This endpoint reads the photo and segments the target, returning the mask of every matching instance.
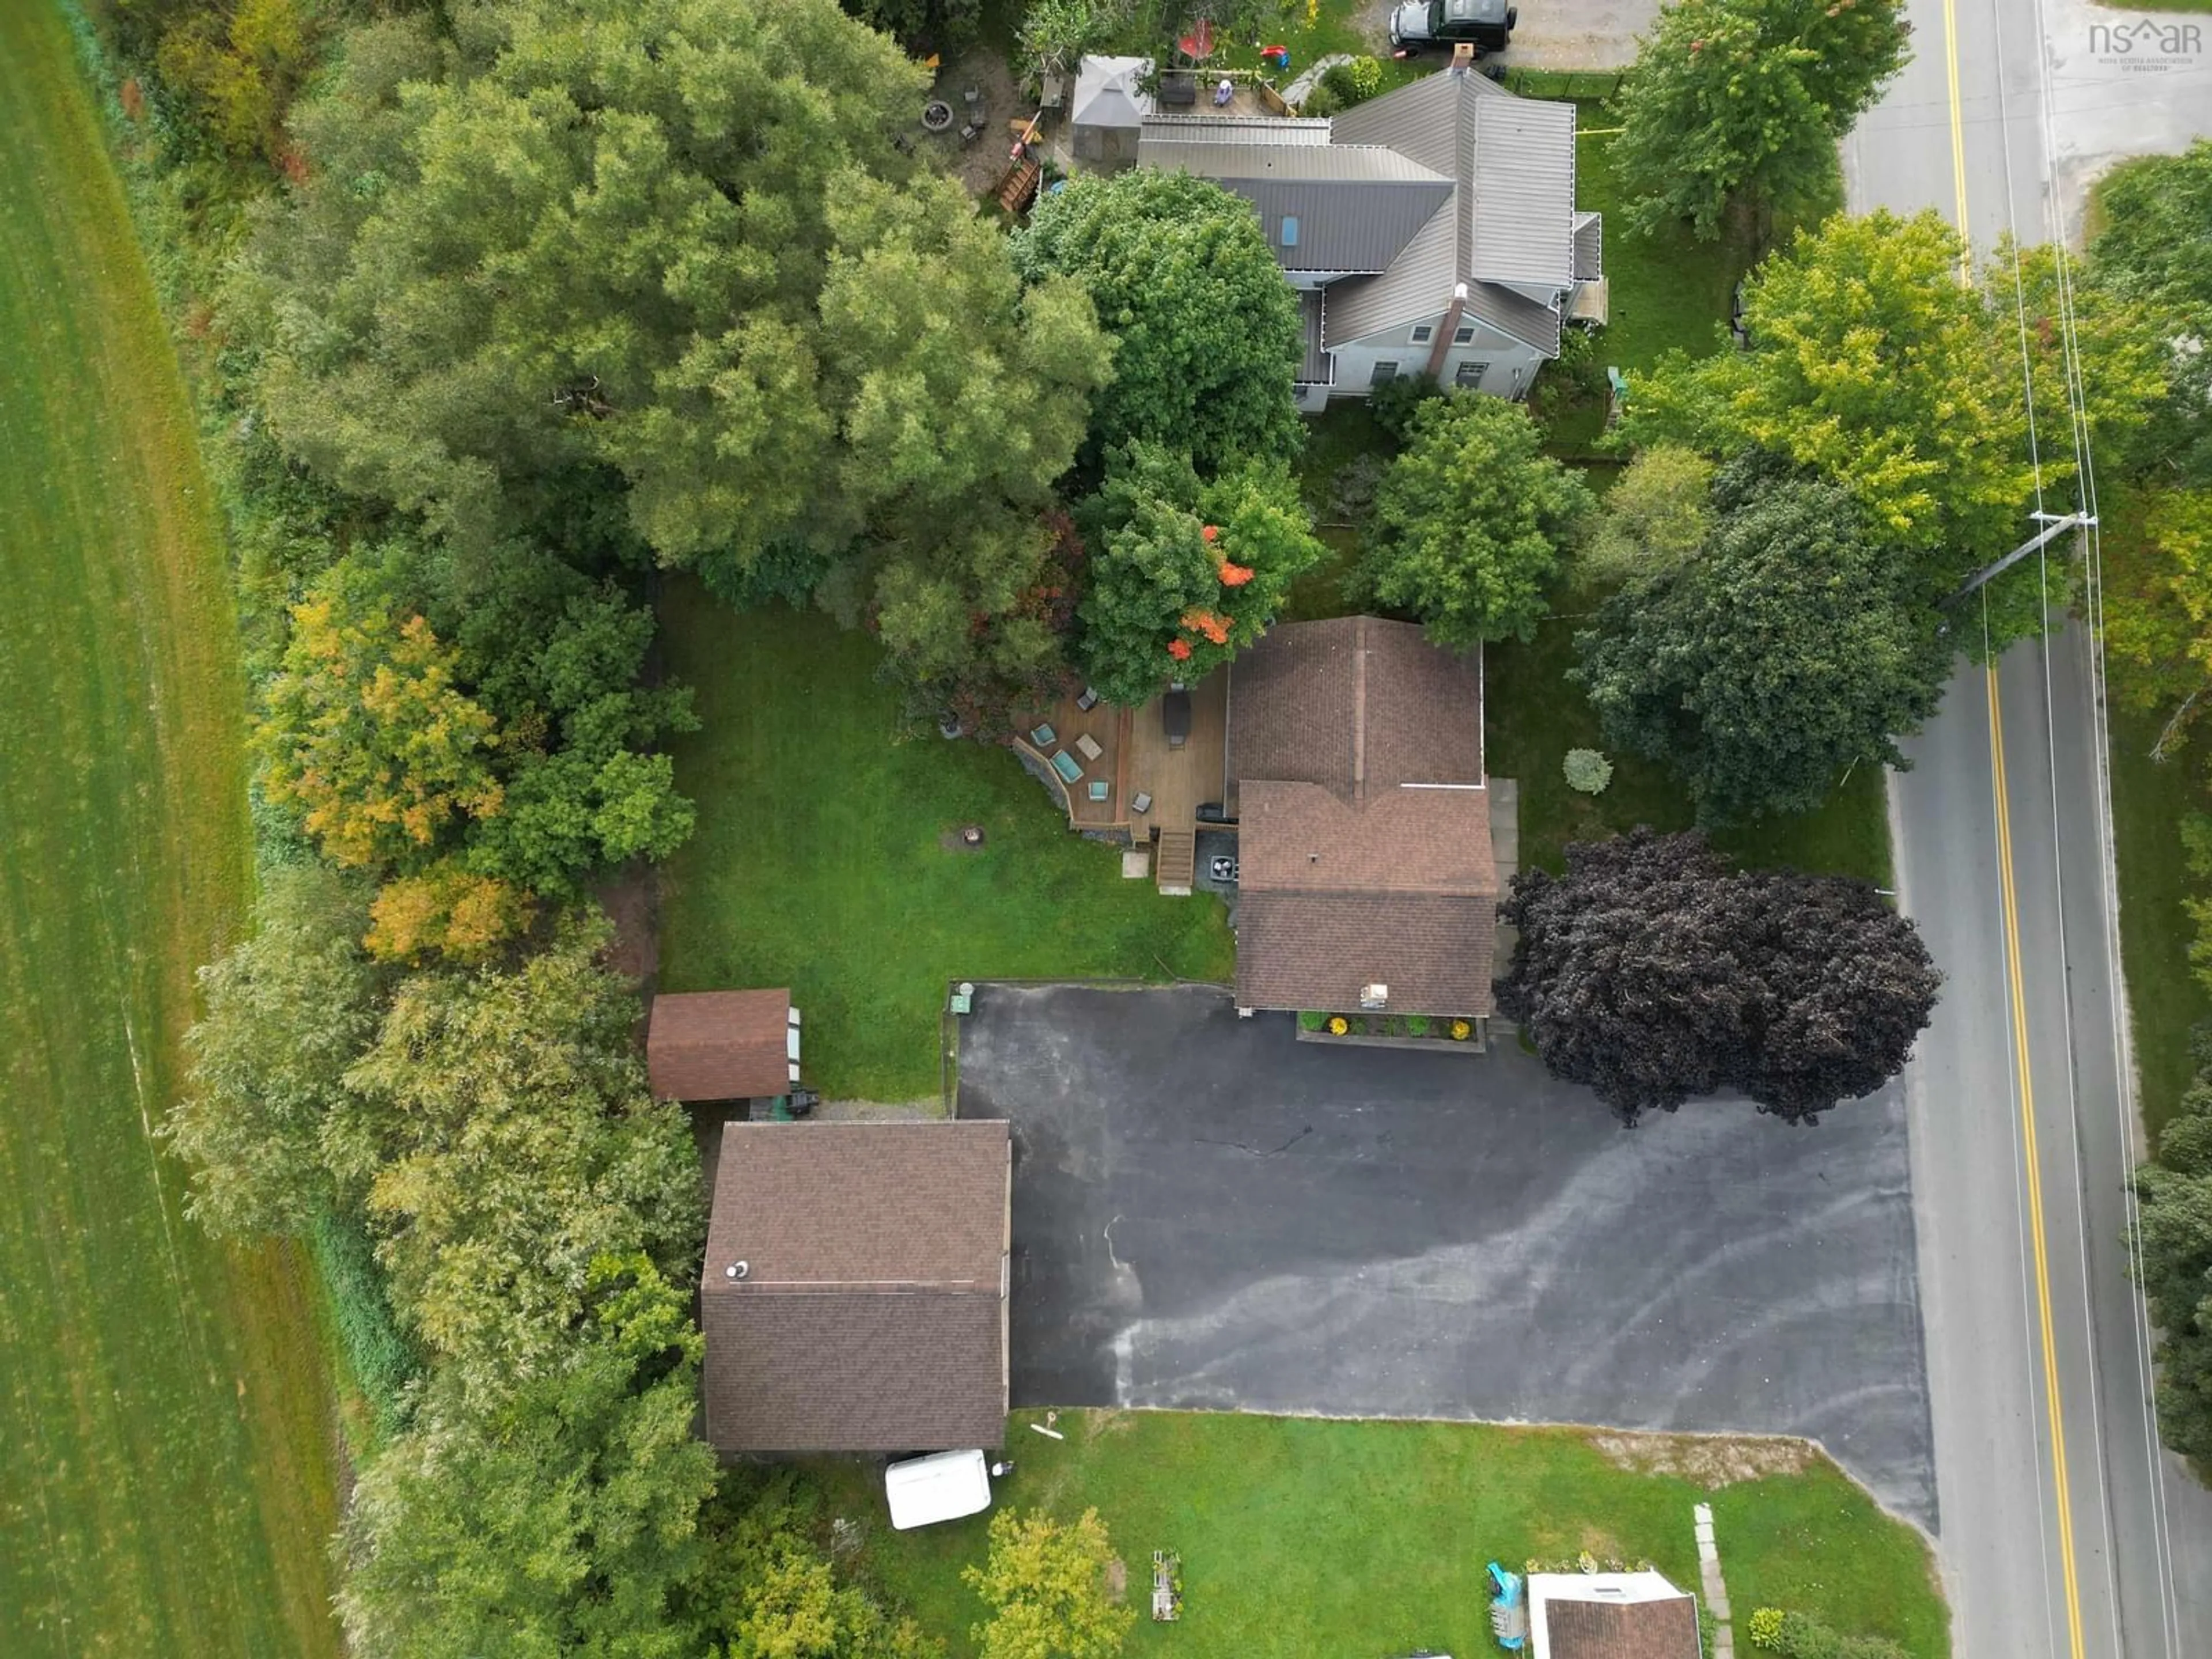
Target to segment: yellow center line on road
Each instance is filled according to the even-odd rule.
[[[2006,958],[2019,1088],[2032,1247],[2039,1316],[2044,1382],[2050,1429],[2058,1539],[2071,1659],[2086,1659],[2071,1512],[2063,1407],[2055,1338],[2022,969],[1998,678],[1994,662],[1986,666],[1990,749]],[[1963,287],[1973,281],[1955,0],[1942,0],[1957,229],[1960,239],[1959,279]]]
[[[2062,1573],[2066,1599],[2070,1652],[2074,1659],[2084,1659],[2085,1650],[2070,1511],[2069,1490],[2049,1273],[2030,1060],[2026,1033],[2027,1028],[1997,672],[1994,664],[1986,668],[1995,807],[2007,965],[2022,1119],[2022,1136],[2033,1261],[2039,1314],[2044,1379],[2049,1417]]]
[[[1972,246],[1964,153],[1962,101],[1960,94],[1955,0],[1942,0],[1948,100],[1957,228],[1960,240],[1960,278],[1962,287],[1972,283]]]

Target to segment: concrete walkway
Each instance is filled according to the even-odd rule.
[[[1711,1509],[1706,1504],[1693,1505],[1693,1528],[1699,1559],[1702,1595],[1706,1611],[1714,1625],[1711,1659],[1734,1659],[1732,1616],[1717,1548]]]

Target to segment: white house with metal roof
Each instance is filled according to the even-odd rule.
[[[1480,75],[1455,69],[1417,81],[1328,119],[1145,114],[1139,125],[1137,163],[1210,178],[1251,203],[1288,281],[1299,293],[1306,348],[1297,377],[1301,407],[1316,410],[1332,397],[1360,396],[1395,376],[1429,374],[1442,383],[1512,398],[1525,395],[1541,364],[1557,356],[1566,321],[1605,319],[1601,216],[1577,210],[1573,105],[1521,98]]]

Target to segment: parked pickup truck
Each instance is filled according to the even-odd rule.
[[[1402,57],[1435,50],[1447,51],[1463,41],[1474,44],[1479,54],[1502,52],[1509,46],[1511,30],[1517,21],[1517,9],[1503,0],[1409,0],[1391,13],[1388,35],[1395,54]]]

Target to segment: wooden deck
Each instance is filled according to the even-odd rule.
[[[1194,832],[1200,805],[1224,801],[1228,675],[1219,672],[1192,689],[1191,735],[1180,748],[1170,746],[1163,723],[1160,697],[1135,710],[1114,708],[1102,702],[1085,713],[1069,696],[1027,722],[1018,744],[1048,767],[1055,752],[1066,754],[1083,769],[1080,780],[1058,785],[1073,830],[1124,830],[1140,846],[1153,836],[1188,838]],[[1038,744],[1030,734],[1039,723],[1052,726],[1054,742]],[[1164,890],[1188,882],[1171,883],[1161,857],[1155,872]],[[1085,756],[1079,744],[1086,736],[1101,749],[1096,759]],[[1107,784],[1103,800],[1091,798],[1094,781]],[[1191,842],[1182,838],[1175,843],[1187,861]],[[1151,797],[1145,811],[1135,810],[1139,796]]]

